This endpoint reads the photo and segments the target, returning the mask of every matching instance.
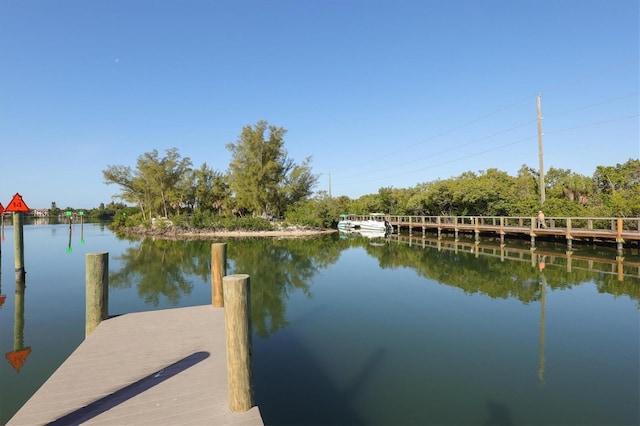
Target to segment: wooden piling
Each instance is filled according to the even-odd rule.
[[[458,216],[454,217],[454,238],[456,242],[459,240],[459,236],[458,221]]]
[[[251,338],[250,279],[248,274],[236,274],[223,277],[223,294],[225,310],[225,325],[227,356],[229,394],[229,408],[234,412],[249,410],[254,405],[253,398],[251,363]]]
[[[85,337],[89,336],[98,325],[102,321],[108,318],[108,253],[86,253],[86,314]]]
[[[616,238],[617,248],[617,253],[618,257],[623,255],[623,250],[624,240],[622,236],[623,227],[623,223],[622,218],[617,218],[617,234]]]
[[[480,241],[479,221],[479,220],[478,216],[473,218],[474,222],[474,227],[475,241],[478,242]]]
[[[14,254],[15,276],[16,283],[24,283],[26,274],[24,266],[24,255],[23,232],[23,226],[22,213],[18,212],[13,212],[14,243]]]
[[[211,249],[212,291],[212,305],[215,307],[224,307],[223,288],[223,279],[226,274],[227,251],[226,253],[227,243],[212,243]]]
[[[572,240],[573,238],[572,233],[572,229],[571,218],[567,218],[566,221],[566,234],[567,246],[567,250],[572,250]]]

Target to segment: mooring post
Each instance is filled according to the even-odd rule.
[[[22,213],[18,212],[13,212],[14,243],[14,254],[15,276],[16,283],[21,283],[25,282],[25,276],[26,274],[24,266],[24,255],[23,232],[23,226]]]
[[[535,246],[535,239],[536,235],[535,232],[535,228],[536,218],[531,218],[531,224],[530,235],[531,247],[534,248]]]
[[[479,220],[478,216],[473,218],[474,222],[474,230],[476,244],[480,239],[479,224]]]
[[[211,249],[212,281],[212,305],[215,307],[224,307],[223,290],[223,279],[226,274],[226,267],[227,255],[226,251],[227,245],[226,243],[212,243]]]
[[[566,221],[566,232],[567,246],[567,250],[572,250],[572,238],[573,240],[572,231],[572,227],[571,218],[567,218]]]
[[[454,217],[454,238],[456,242],[459,240],[458,220],[458,218],[457,217],[458,216]]]
[[[86,254],[86,313],[85,338],[91,334],[101,321],[107,319],[108,315],[108,253],[90,253]]]
[[[250,279],[248,274],[236,274],[223,277],[223,292],[225,315],[225,324],[229,394],[229,406],[232,412],[247,411],[254,405],[253,400],[251,356],[251,323],[250,318],[251,314],[250,301]]]
[[[624,240],[622,236],[623,228],[623,222],[622,218],[617,218],[617,234],[616,238],[617,248],[617,255],[622,257],[623,253],[623,248]]]

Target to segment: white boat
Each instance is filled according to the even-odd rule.
[[[340,216],[340,220],[337,225],[339,230],[348,230],[359,229],[360,227],[360,221],[355,221],[357,220],[350,219],[350,215],[342,214]]]
[[[393,233],[393,227],[389,222],[384,219],[384,215],[379,213],[371,214],[369,219],[360,222],[360,229],[364,230],[379,231],[389,233]]]

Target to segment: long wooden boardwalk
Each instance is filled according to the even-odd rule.
[[[103,321],[13,417],[7,425],[39,425],[43,424],[66,425],[77,424],[130,425],[263,425],[259,409],[256,405],[247,412],[230,412],[229,402],[224,317],[224,309],[204,306],[126,314]]]
[[[457,239],[459,233],[474,233],[477,239],[482,234],[491,234],[499,236],[503,241],[506,236],[529,236],[533,244],[537,237],[546,237],[564,239],[570,248],[573,240],[600,241],[613,243],[617,245],[619,251],[623,249],[623,245],[633,243],[640,245],[640,217],[623,218],[591,217],[547,217],[544,222],[544,227],[538,227],[536,217],[469,216],[417,216],[372,214],[374,215],[346,215],[347,219],[359,221],[383,216],[386,221],[398,232],[403,229],[411,233],[421,229],[423,235],[428,231],[436,231],[439,237],[444,232],[452,232]]]

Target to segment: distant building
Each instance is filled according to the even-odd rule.
[[[49,215],[50,209],[33,209],[32,212],[33,216],[36,217],[49,217]]]

